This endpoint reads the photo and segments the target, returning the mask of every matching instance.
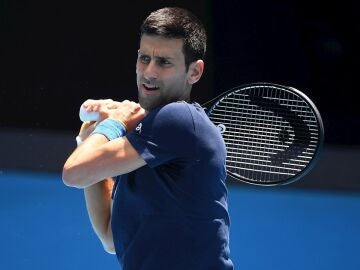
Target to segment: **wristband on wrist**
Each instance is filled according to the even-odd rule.
[[[80,136],[77,136],[76,139],[77,146],[81,146],[80,145],[82,142],[82,140]]]
[[[101,134],[103,135],[110,141],[117,138],[124,136],[126,133],[126,128],[124,124],[119,121],[113,119],[107,118],[99,123],[91,134]]]

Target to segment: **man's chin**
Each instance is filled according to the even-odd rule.
[[[159,106],[159,104],[155,102],[151,102],[148,100],[144,100],[141,98],[139,98],[139,103],[141,107],[147,111],[151,111],[152,110],[158,106]]]

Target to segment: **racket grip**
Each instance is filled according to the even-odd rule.
[[[87,112],[83,106],[81,106],[79,112],[79,117],[82,122],[91,121],[96,121],[100,119],[100,113],[98,112]]]

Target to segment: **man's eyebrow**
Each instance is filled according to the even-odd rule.
[[[161,60],[173,60],[174,58],[173,57],[165,56],[155,56],[156,59]]]
[[[174,58],[175,57],[166,56],[156,55],[154,56],[156,59],[165,60],[173,60]],[[151,56],[149,55],[151,54],[147,54],[147,53],[140,50],[138,50],[138,54],[141,55]]]

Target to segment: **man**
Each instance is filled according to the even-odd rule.
[[[199,104],[190,102],[191,87],[202,77],[204,66],[203,60],[206,48],[206,33],[200,21],[188,11],[180,8],[164,8],[153,12],[146,18],[141,27],[140,45],[136,67],[139,104],[129,101],[117,102],[110,100],[88,100],[83,105],[87,111],[99,111],[102,118],[95,123],[84,123],[79,134],[83,142],[68,158],[63,169],[63,181],[67,185],[84,189],[87,208],[93,227],[108,253],[115,253],[124,270],[131,269],[179,269],[184,270],[197,269],[234,269],[229,253],[229,218],[227,208],[227,199],[225,162],[226,152],[224,142],[217,128],[212,124]]]

